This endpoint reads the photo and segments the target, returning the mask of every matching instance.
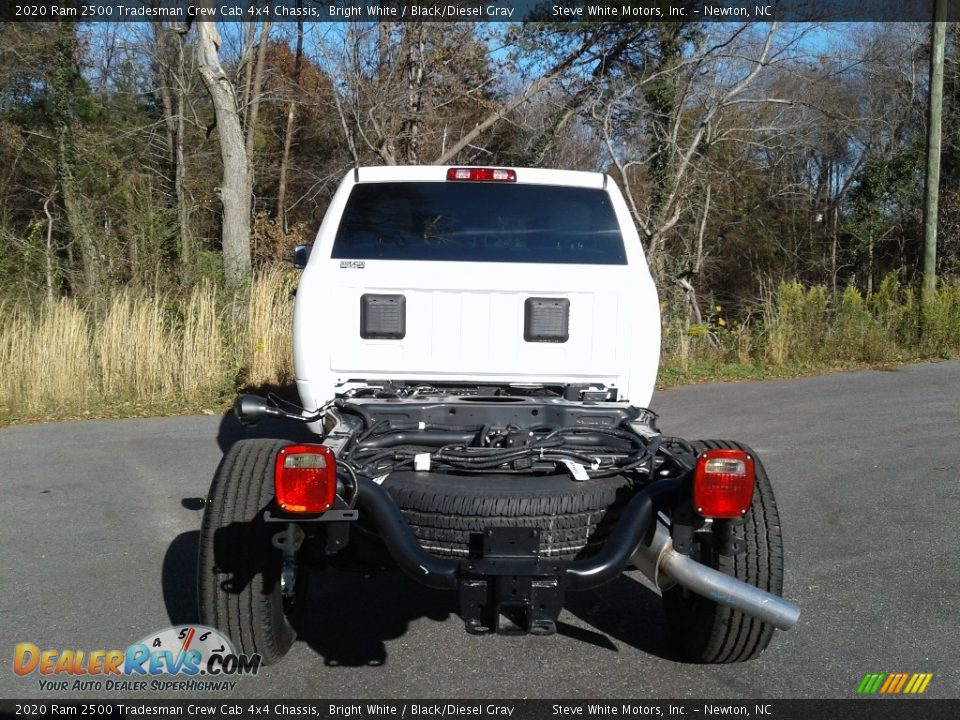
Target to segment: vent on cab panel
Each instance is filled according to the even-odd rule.
[[[365,339],[403,339],[405,335],[405,295],[365,294],[361,296],[360,329],[360,336]]]
[[[566,298],[538,298],[532,297],[525,300],[524,317],[524,339],[528,342],[545,342],[562,343],[567,341],[569,337],[569,311],[570,301]]]

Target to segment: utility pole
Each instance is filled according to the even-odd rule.
[[[943,95],[944,56],[946,25],[946,0],[934,0],[934,13],[932,31],[927,155],[925,208],[924,213],[924,248],[922,298],[923,328],[929,327],[926,321],[929,306],[936,292],[936,256],[941,147],[941,126]]]

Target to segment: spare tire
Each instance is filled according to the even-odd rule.
[[[535,527],[541,530],[540,556],[567,559],[587,556],[596,552],[620,516],[622,509],[636,491],[633,481],[622,476],[575,481],[568,475],[533,476],[500,474],[453,475],[444,473],[400,471],[389,475],[384,484],[423,547],[432,554],[443,556],[476,556],[483,530],[493,527]]]

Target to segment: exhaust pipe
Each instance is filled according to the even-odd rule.
[[[781,630],[788,630],[794,627],[799,619],[800,609],[797,604],[706,566],[673,549],[669,531],[662,522],[658,521],[653,539],[649,545],[641,545],[633,557],[635,565],[659,587],[664,588],[677,584],[708,599],[770,624]]]

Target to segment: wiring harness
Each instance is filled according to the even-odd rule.
[[[657,435],[646,439],[628,428],[573,427],[550,428],[546,427],[521,428],[513,424],[502,427],[441,425],[420,423],[398,423],[382,420],[371,423],[354,437],[341,453],[339,462],[351,465],[360,473],[374,477],[405,469],[426,470],[452,470],[463,473],[554,473],[568,470],[578,481],[635,471],[648,477],[667,460],[689,470],[689,464],[682,455],[693,452],[683,440]]]

